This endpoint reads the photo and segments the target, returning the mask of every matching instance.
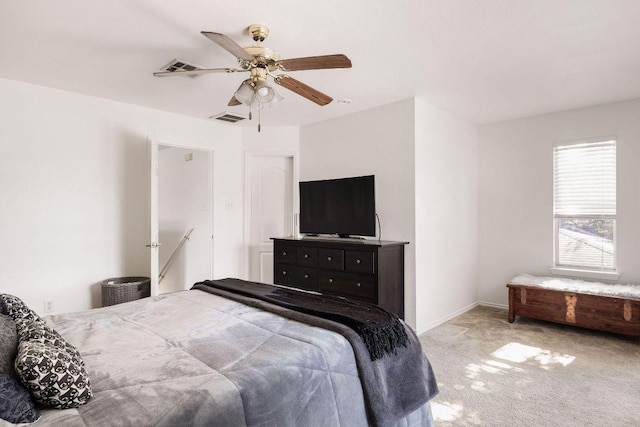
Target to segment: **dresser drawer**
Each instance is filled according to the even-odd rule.
[[[314,268],[297,267],[295,275],[296,281],[296,287],[298,287],[310,290],[319,290],[318,281],[318,270]]]
[[[297,265],[303,266],[314,267],[318,266],[318,248],[301,247],[297,247]]]
[[[374,252],[368,251],[356,251],[346,250],[345,253],[345,271],[352,272],[375,273]]]
[[[295,246],[277,245],[274,250],[274,254],[275,262],[280,263],[296,264],[296,257],[297,251]]]
[[[311,290],[318,290],[318,269],[303,267],[279,263],[275,264],[274,277],[274,284],[290,285]]]
[[[276,263],[274,267],[274,283],[279,284],[296,284],[296,273],[297,267],[290,265]]]
[[[376,295],[375,285],[373,276],[321,270],[319,274],[319,287],[320,291],[356,297],[367,300],[375,303]]]
[[[344,251],[341,249],[324,249],[318,249],[318,266],[323,269],[340,270],[344,270]]]

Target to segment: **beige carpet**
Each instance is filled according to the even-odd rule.
[[[640,426],[640,339],[625,337],[567,326],[521,318],[512,324],[507,323],[507,311],[485,307],[476,307],[468,312],[419,336],[424,350],[432,363],[441,392],[431,403],[437,426],[599,426]]]

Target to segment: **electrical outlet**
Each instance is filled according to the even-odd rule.
[[[55,310],[55,300],[45,300],[44,303],[44,313],[53,313]]]

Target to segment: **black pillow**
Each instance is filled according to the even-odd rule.
[[[9,317],[4,315],[0,315],[0,373],[4,373],[16,377],[13,365],[17,353],[18,337],[15,322]]]
[[[18,380],[7,375],[0,374],[0,419],[16,424],[21,423],[34,423],[38,418],[38,414],[32,401],[29,393]]]
[[[38,415],[33,402],[29,393],[22,384],[18,381],[16,373],[13,366],[17,351],[18,337],[14,321],[6,315],[0,315],[0,418],[11,423],[31,423],[37,420]]]

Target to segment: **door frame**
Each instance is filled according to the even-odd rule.
[[[251,226],[251,181],[250,176],[252,172],[250,166],[252,158],[277,157],[290,158],[292,161],[292,192],[293,212],[291,212],[291,224],[293,230],[294,222],[294,215],[299,211],[299,196],[298,183],[299,179],[298,162],[299,153],[295,151],[271,151],[249,150],[244,152],[244,189],[243,218],[244,222],[243,227],[243,243],[242,272],[246,281],[250,276],[250,248]],[[273,236],[277,238],[283,236]]]
[[[149,156],[149,187],[149,234],[150,240],[147,246],[150,250],[150,284],[151,296],[157,296],[159,293],[158,278],[159,274],[159,247],[162,243],[158,241],[159,239],[159,184],[158,179],[159,157],[159,146],[163,146],[208,152],[209,157],[208,174],[208,192],[210,200],[211,209],[208,234],[211,236],[210,247],[211,252],[210,267],[210,277],[213,278],[214,266],[214,253],[215,249],[214,240],[214,223],[215,215],[214,180],[215,150],[194,145],[171,141],[148,138]]]

